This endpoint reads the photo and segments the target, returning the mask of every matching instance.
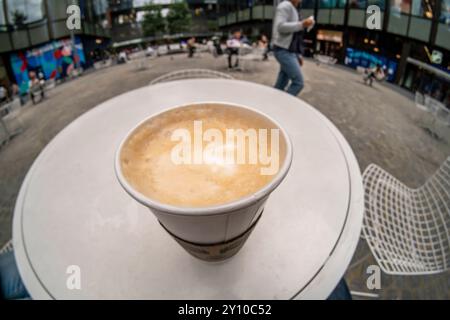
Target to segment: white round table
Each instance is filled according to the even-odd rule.
[[[33,298],[38,299],[319,299],[327,298],[343,275],[356,248],[363,218],[363,190],[360,170],[354,154],[345,139],[330,121],[312,107],[298,99],[266,86],[248,82],[229,80],[196,79],[170,82],[142,88],[114,98],[81,116],[57,135],[39,156],[29,171],[20,191],[14,213],[13,240],[18,267],[26,287]],[[263,216],[241,251],[230,260],[217,264],[200,261],[186,253],[161,227],[153,214],[134,200],[121,188],[114,174],[114,154],[124,135],[144,118],[169,107],[200,101],[222,101],[246,105],[263,111],[281,123],[290,135],[294,146],[294,160],[288,176],[269,198]],[[68,289],[67,280],[72,275],[69,266],[79,266],[81,289]]]

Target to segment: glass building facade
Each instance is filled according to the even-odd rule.
[[[317,24],[313,30],[305,35],[305,55],[320,53],[336,57],[340,63],[353,67],[367,67],[379,64],[385,67],[388,72],[388,81],[398,84],[412,91],[419,91],[433,95],[437,100],[446,101],[450,99],[450,0],[302,0],[301,11],[302,17],[314,16]],[[274,13],[274,6],[278,1],[251,0],[247,1],[219,0],[219,25],[224,32],[240,27],[248,36],[255,37],[262,33],[270,35]],[[367,27],[367,22],[372,13],[367,11],[368,6],[378,6],[380,14],[381,30],[372,30]]]
[[[109,0],[109,6],[111,10],[111,14],[112,28],[111,32],[114,43],[119,46],[130,44],[138,44],[146,41],[141,24],[144,18],[146,4],[155,4],[162,5],[165,11],[169,10],[170,6],[175,2],[184,0]],[[206,34],[218,28],[217,19],[217,4],[218,0],[185,0],[191,10],[192,18],[192,25],[190,29],[192,35],[197,35]]]
[[[29,71],[35,71],[42,72],[46,78],[54,78],[63,77],[76,62],[85,68],[92,63],[90,52],[98,47],[103,47],[108,44],[109,34],[109,0],[0,0],[0,83],[8,88],[12,81],[18,84],[22,92],[27,91],[26,84]],[[81,19],[81,29],[73,32],[67,28],[66,22],[68,17],[67,9],[70,4],[76,4],[80,7]],[[75,41],[75,46],[72,42],[72,36]],[[72,52],[74,47],[77,52]]]

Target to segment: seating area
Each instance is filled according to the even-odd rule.
[[[365,209],[363,228],[363,234],[378,264],[385,273],[392,275],[423,275],[439,273],[449,270],[450,264],[450,156],[441,166],[438,171],[419,188],[410,188],[377,165],[372,164],[365,171],[363,177],[365,192]]]
[[[20,100],[17,98],[12,101],[5,104],[0,107],[0,146],[9,141],[10,139],[19,134],[24,130],[22,122],[19,116],[21,107]]]
[[[229,79],[233,79],[233,77],[229,75],[224,73],[206,69],[185,69],[183,70],[175,71],[161,76],[151,81],[150,85],[172,81],[186,79],[212,79],[216,78]]]
[[[96,62],[95,62],[93,66],[95,70],[99,70],[110,67],[113,63],[112,59],[106,59],[108,60],[104,60]]]
[[[430,296],[443,297],[441,286],[448,264],[447,244],[443,241],[448,220],[442,223],[438,219],[448,202],[440,200],[439,193],[444,197],[440,184],[445,185],[443,179],[435,179],[433,184],[427,183],[420,192],[410,186],[422,184],[426,177],[432,176],[435,164],[441,163],[444,156],[449,154],[450,148],[440,140],[432,138],[413,121],[414,117],[432,113],[417,108],[414,100],[393,90],[389,86],[379,85],[375,89],[364,85],[360,74],[350,69],[336,68],[331,65],[326,68],[317,67],[315,61],[306,58],[303,69],[308,90],[301,93],[300,99],[314,106],[340,129],[353,148],[362,169],[373,168],[364,177],[366,196],[365,230],[351,265],[345,277],[354,296],[365,288],[366,265],[379,265],[383,272],[383,290],[377,292],[380,298],[396,299],[413,290],[416,277],[432,272],[435,278],[430,279],[417,290],[416,297]],[[153,65],[141,72],[135,72],[135,59],[119,67],[106,68],[99,72],[86,72],[80,81],[71,81],[59,86],[49,81],[46,87],[56,86],[53,94],[33,108],[20,108],[21,114],[26,113],[27,130],[18,136],[0,150],[1,162],[16,173],[14,179],[5,171],[0,173],[0,177],[12,190],[0,196],[5,205],[4,216],[13,210],[14,204],[11,196],[20,185],[20,176],[27,171],[29,165],[46,144],[71,121],[76,119],[82,114],[107,100],[135,89],[170,81],[185,79],[235,79],[249,81],[272,87],[278,71],[278,65],[272,56],[263,68],[250,68],[252,72],[233,72],[227,69],[226,54],[217,58],[205,51],[200,59],[188,59],[186,54],[163,56],[154,59],[146,58]],[[24,161],[13,162],[16,150],[27,150]],[[72,92],[82,92],[75,107],[69,103]],[[427,240],[427,232],[433,232],[438,229],[437,239]],[[441,172],[436,177],[448,175],[448,163]],[[8,108],[8,113],[13,115],[18,103]],[[425,213],[423,223],[416,214],[421,210]],[[93,83],[103,90],[89,91]],[[407,209],[410,202],[415,203],[418,209]],[[224,87],[225,94],[234,95],[234,91]],[[0,126],[0,135],[5,135],[5,126]],[[11,238],[11,234],[5,234],[2,243]],[[333,97],[321,93],[333,90]],[[379,165],[376,170],[369,164],[374,162]],[[252,49],[246,54],[260,54]],[[401,217],[389,212],[397,210]],[[301,157],[302,153],[296,153],[295,157]],[[394,221],[384,219],[393,216]],[[406,278],[407,273],[416,275]],[[356,85],[359,90],[351,90]],[[399,250],[392,244],[399,245]],[[283,105],[276,106],[281,109]]]
[[[336,64],[337,60],[337,59],[333,57],[320,54],[318,54],[314,55],[314,59],[318,65],[322,64],[327,65],[332,65]]]
[[[445,105],[433,98],[428,95],[417,92],[415,94],[415,101],[416,107],[424,113],[423,116],[418,119],[418,123],[424,128],[432,135],[437,138],[445,141],[450,142],[450,110],[445,107]]]

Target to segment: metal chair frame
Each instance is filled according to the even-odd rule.
[[[157,78],[150,82],[150,85],[154,85],[160,83],[173,81],[177,80],[188,79],[212,79],[216,78],[225,79],[234,79],[233,77],[227,74],[221,72],[205,69],[184,69],[186,70],[181,70],[168,73],[161,76]]]
[[[13,251],[13,245],[12,240],[9,240],[0,250],[0,255]]]
[[[393,275],[422,275],[439,273],[450,269],[450,158],[449,156],[436,173],[417,189],[410,188],[381,168],[373,164],[366,169],[363,175],[363,179],[365,191],[365,212],[363,224],[363,234],[378,264],[385,273]]]

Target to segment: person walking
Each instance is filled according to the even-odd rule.
[[[372,68],[366,69],[364,78],[364,82],[366,85],[368,81],[370,87],[373,83],[373,80],[380,80],[384,78],[384,72],[380,64],[377,64],[375,68]]]
[[[237,30],[234,30],[230,39],[228,39],[226,45],[227,45],[228,61],[228,68],[231,69],[238,69],[239,67],[239,58],[240,50],[241,50],[243,46],[248,46],[248,40],[242,33],[240,29],[235,29]],[[236,58],[234,66],[232,63],[232,58],[235,54]]]
[[[193,58],[196,50],[196,39],[195,37],[191,37],[187,42],[188,52],[188,58]]]
[[[269,47],[269,43],[268,39],[266,35],[262,34],[258,42],[258,48],[262,49],[263,50],[262,55],[263,53],[263,61],[267,61],[268,59]]]
[[[302,0],[287,0],[280,3],[277,7],[273,25],[272,38],[272,43],[274,55],[280,65],[280,69],[276,83],[275,88],[284,91],[296,97],[304,87],[304,81],[301,69],[303,62],[302,56],[303,50],[303,31],[314,25],[314,21],[312,17],[302,20],[298,9]]]

